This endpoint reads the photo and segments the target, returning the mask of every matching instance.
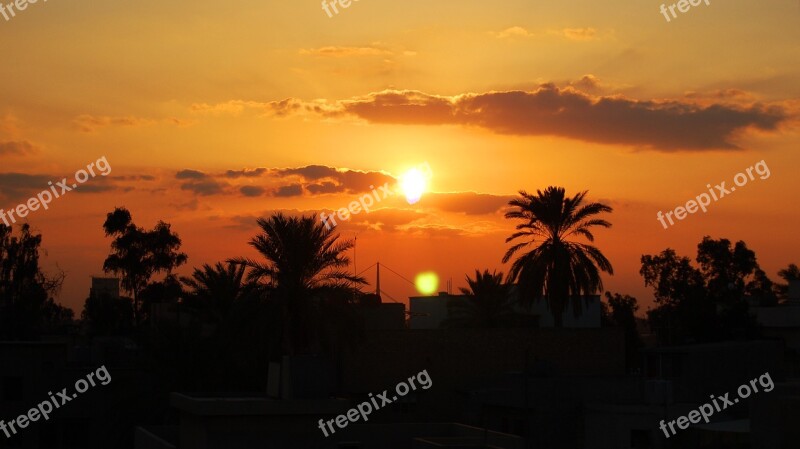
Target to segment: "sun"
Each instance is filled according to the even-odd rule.
[[[427,180],[425,174],[417,168],[412,168],[402,175],[400,185],[403,192],[409,204],[414,204],[419,201],[422,195],[425,191],[427,187]]]

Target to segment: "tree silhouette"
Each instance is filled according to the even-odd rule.
[[[655,256],[643,255],[641,273],[647,286],[653,287],[657,307],[648,313],[648,321],[663,343],[676,343],[698,341],[712,341],[730,338],[753,337],[759,333],[755,319],[748,311],[747,295],[763,304],[774,303],[772,283],[758,265],[755,254],[742,240],[732,245],[728,239],[713,240],[706,235],[698,246],[697,261],[699,267],[695,268],[688,257],[680,257],[670,248]]]
[[[181,277],[181,282],[191,289],[190,301],[199,309],[218,323],[222,322],[229,314],[234,304],[252,289],[245,281],[244,277],[247,266],[230,262],[226,264],[219,262],[214,266],[205,264],[200,268],[195,268],[191,278],[187,277]]]
[[[505,214],[506,218],[523,220],[516,227],[517,231],[506,239],[507,243],[519,239],[526,240],[509,248],[503,258],[504,264],[529,245],[533,248],[517,257],[513,263],[509,275],[512,282],[517,281],[522,303],[530,305],[533,300],[544,299],[553,313],[555,327],[563,327],[563,314],[571,297],[575,316],[582,314],[581,295],[591,295],[603,290],[601,271],[613,274],[613,269],[609,261],[595,246],[575,241],[574,237],[584,237],[590,242],[595,241],[591,229],[596,226],[608,228],[612,225],[606,220],[592,217],[604,212],[611,212],[613,208],[601,203],[582,204],[588,191],[581,192],[572,197],[567,197],[563,188],[550,186],[543,192],[538,190],[536,196],[520,190],[520,196],[508,203],[515,209]]]
[[[487,269],[482,273],[475,269],[475,279],[465,276],[469,288],[460,288],[461,293],[466,296],[465,301],[453,301],[448,304],[448,319],[442,323],[442,327],[479,328],[492,328],[509,326],[513,323],[514,313],[511,296],[511,285],[503,281],[503,273],[490,273]]]
[[[793,281],[800,280],[800,268],[795,264],[789,264],[786,268],[782,269],[778,272],[779,277],[780,277],[786,281],[786,285],[781,283],[776,285],[775,288],[777,293],[781,299],[788,299],[789,287],[789,282]]]
[[[257,223],[262,232],[252,238],[249,244],[264,257],[264,262],[246,258],[236,258],[229,261],[249,268],[247,279],[258,284],[271,300],[277,302],[281,311],[282,338],[285,353],[290,355],[315,350],[320,343],[318,335],[324,321],[334,319],[335,315],[325,315],[322,309],[335,306],[353,297],[355,288],[366,283],[364,278],[350,274],[345,270],[349,263],[349,258],[343,254],[353,246],[353,240],[339,240],[340,236],[327,228],[314,216],[288,217],[281,213],[276,213],[267,218],[258,218]]]
[[[72,311],[55,303],[52,298],[61,287],[64,277],[62,272],[50,278],[42,272],[39,266],[39,250],[42,240],[41,235],[31,233],[29,224],[23,224],[20,228],[19,236],[14,236],[12,227],[0,224],[0,337],[8,339],[34,339],[40,333],[53,330],[72,321]]]
[[[103,226],[106,237],[114,237],[111,246],[112,252],[106,259],[103,266],[104,271],[120,275],[122,287],[133,296],[134,322],[138,325],[141,319],[142,311],[139,305],[140,295],[154,274],[165,272],[169,275],[172,270],[186,262],[187,254],[179,252],[181,241],[177,234],[171,232],[169,224],[160,220],[150,232],[138,227],[132,221],[130,212],[124,208],[117,208],[112,212],[107,214],[107,218]]]
[[[636,298],[628,295],[614,294],[610,292],[605,292],[605,297],[606,301],[601,303],[602,322],[603,326],[619,327],[623,329],[625,333],[626,361],[627,370],[632,370],[640,366],[640,356],[639,351],[643,345],[637,327],[635,313],[639,308],[638,303]]]
[[[133,309],[131,299],[122,297],[114,298],[105,292],[98,295],[90,295],[85,302],[81,317],[87,333],[92,336],[121,335],[127,335],[133,328]]]

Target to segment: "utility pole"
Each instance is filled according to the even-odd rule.
[[[376,296],[377,294],[380,299],[380,264],[381,263],[377,262],[377,267],[376,286]]]

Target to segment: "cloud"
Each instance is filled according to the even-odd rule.
[[[262,187],[258,186],[242,186],[239,190],[242,195],[248,197],[255,197],[265,195],[266,189]]]
[[[463,230],[455,226],[442,225],[436,224],[424,224],[426,225],[414,226],[410,226],[404,229],[405,233],[410,236],[432,238],[451,238],[463,236],[467,235]]]
[[[232,100],[225,102],[211,105],[206,103],[196,103],[191,105],[190,110],[196,113],[205,113],[215,115],[226,114],[237,115],[246,109],[252,109],[265,110],[269,108],[269,103],[266,103],[254,101]]]
[[[128,192],[135,189],[132,187],[123,187],[115,184],[116,178],[113,179],[108,177],[95,177],[83,184],[79,184],[77,189],[72,190],[77,193],[88,194],[104,193],[114,191]]]
[[[582,41],[587,41],[592,40],[596,38],[597,33],[595,29],[590,27],[588,28],[565,28],[555,32],[555,34],[558,34],[566,38],[571,40]]]
[[[598,78],[591,74],[587,74],[582,77],[577,81],[571,82],[567,84],[583,92],[588,93],[592,93],[596,92],[601,88],[601,84]]]
[[[0,173],[0,192],[6,199],[17,198],[29,194],[35,191],[42,191],[49,187],[47,183],[54,177],[44,174],[29,174],[13,172],[7,173]]]
[[[64,177],[47,174],[28,174],[22,173],[10,172],[8,173],[0,173],[0,196],[10,200],[12,199],[21,201],[27,197],[29,197],[51,188],[50,182],[52,181],[54,185]],[[79,184],[69,192],[88,194],[102,193],[106,192],[117,191],[127,192],[133,190],[133,187],[120,186],[115,182],[119,180],[111,177],[96,176],[88,179],[85,183]],[[69,186],[75,181],[71,178],[67,177]],[[57,189],[60,195],[60,188]]]
[[[597,30],[588,26],[587,28],[566,28],[555,30],[542,31],[538,35],[543,35],[547,34],[559,36],[570,40],[579,41],[587,41],[597,39]],[[498,39],[502,39],[511,40],[534,37],[538,34],[519,26],[513,26],[498,32],[492,32],[491,34]]]
[[[523,38],[532,37],[534,34],[519,26],[514,26],[506,29],[500,32],[491,33],[497,38],[500,39],[519,38]]]
[[[302,55],[308,55],[320,57],[332,57],[336,58],[349,57],[372,56],[384,56],[393,54],[391,51],[373,46],[356,47],[338,46],[327,46],[311,49],[302,49],[298,52]]]
[[[209,178],[208,180],[196,181],[192,181],[185,183],[180,186],[181,190],[189,191],[202,196],[209,196],[224,193],[225,189],[224,190],[225,185]]]
[[[372,171],[362,171],[346,169],[339,169],[332,167],[320,165],[310,165],[304,167],[272,170],[272,175],[284,178],[289,177],[299,177],[302,181],[307,182],[306,189],[313,194],[340,193],[338,192],[355,193],[369,191],[387,183],[394,184],[397,180],[389,175],[382,172]]]
[[[609,96],[596,96],[568,87],[560,88],[552,84],[544,84],[532,91],[508,91],[458,95],[449,97],[433,95],[417,91],[388,90],[349,100],[342,100],[330,105],[321,113],[324,117],[348,115],[357,117],[373,123],[416,125],[460,125],[480,127],[500,134],[531,136],[555,136],[608,145],[624,145],[670,152],[675,151],[734,150],[739,148],[733,141],[739,134],[749,130],[776,131],[790,116],[781,106],[753,103],[745,106],[720,103],[701,105],[684,100],[637,100],[619,95]],[[583,82],[590,86],[594,80],[584,78]],[[297,110],[310,110],[307,106]]]
[[[245,168],[241,170],[229,170],[225,173],[225,177],[229,178],[252,177],[256,177],[260,176],[268,170],[265,168],[258,168],[250,170]]]
[[[337,227],[338,231],[356,229],[370,229],[391,232],[399,232],[406,227],[416,222],[424,221],[432,216],[428,213],[420,210],[412,209],[397,209],[384,207],[380,209],[374,209],[369,213],[362,213],[351,215],[349,219],[344,221],[334,218],[337,223]],[[329,216],[336,211],[329,211]]]
[[[306,189],[311,193],[315,195],[322,194],[327,194],[340,192],[345,188],[330,181],[320,183],[316,184],[310,184],[306,185]]]
[[[178,179],[204,179],[208,176],[206,174],[200,171],[189,169],[185,169],[176,173],[175,178]]]
[[[154,181],[156,180],[155,176],[149,175],[137,175],[117,176],[115,175],[114,179],[121,181]]]
[[[391,176],[382,172],[343,169],[321,165],[311,165],[306,167],[272,168],[261,167],[257,168],[230,169],[215,173],[210,173],[193,169],[183,169],[176,172],[173,177],[179,181],[180,189],[204,196],[221,194],[228,195],[239,195],[250,198],[265,195],[276,197],[288,197],[301,196],[306,190],[311,196],[338,193],[357,193],[376,189],[386,183],[393,184],[397,181]],[[263,185],[251,185],[247,179],[264,178]],[[133,177],[119,179],[134,180]]]
[[[133,127],[150,125],[157,122],[154,120],[129,116],[122,117],[100,116],[95,116],[87,114],[83,114],[75,118],[73,121],[82,132],[93,132],[101,128],[114,126],[119,127]]]
[[[477,215],[494,214],[503,209],[514,196],[508,195],[496,195],[471,192],[462,192],[458,193],[433,193],[425,195],[425,206],[434,207],[444,212],[462,213],[468,215]]]
[[[303,195],[302,194],[303,189],[301,184],[293,184],[289,185],[281,186],[271,192],[271,195],[275,197],[290,197]]]
[[[6,141],[0,142],[0,156],[5,155],[30,155],[38,152],[39,148],[27,140],[23,140],[21,141]]]

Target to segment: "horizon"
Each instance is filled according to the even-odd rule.
[[[515,223],[502,217],[508,203],[521,189],[530,192],[563,185],[570,196],[588,190],[587,201],[605,202],[615,210],[605,216],[614,226],[596,232],[595,244],[612,262],[615,274],[601,276],[608,291],[637,297],[643,314],[654,301],[639,272],[641,256],[671,248],[693,260],[703,236],[746,242],[771,280],[778,281],[777,271],[798,260],[800,244],[793,236],[800,212],[792,206],[797,183],[790,171],[798,166],[797,98],[797,4],[778,0],[757,7],[743,1],[701,3],[667,22],[656,4],[578,1],[570,12],[553,3],[532,5],[521,0],[503,1],[494,6],[445,1],[433,5],[417,0],[394,5],[368,0],[352,3],[329,16],[317,2],[269,4],[240,0],[223,9],[203,0],[190,7],[149,1],[96,5],[41,2],[0,23],[0,36],[16,44],[0,77],[0,93],[6,100],[0,115],[0,208],[8,211],[104,156],[110,168],[23,218],[43,237],[42,265],[48,274],[62,268],[68,274],[58,300],[79,315],[93,276],[110,276],[101,269],[111,243],[101,229],[106,214],[124,205],[137,225],[149,229],[164,219],[181,238],[189,260],[175,272],[188,277],[194,268],[235,257],[256,255],[247,243],[257,232],[254,220],[277,211],[309,215],[344,208],[384,182],[395,183],[412,169],[430,168],[413,205],[402,195],[381,199],[370,212],[355,213],[335,226],[343,238],[358,238],[358,272],[378,260],[410,279],[425,271],[438,274],[440,291],[451,278],[454,293],[477,268],[509,272],[501,260]],[[727,182],[761,162],[771,173],[766,179],[753,170],[743,186],[680,220],[675,209]],[[417,291],[395,275],[381,277],[382,290],[404,304]],[[662,227],[660,213],[673,212]]]

